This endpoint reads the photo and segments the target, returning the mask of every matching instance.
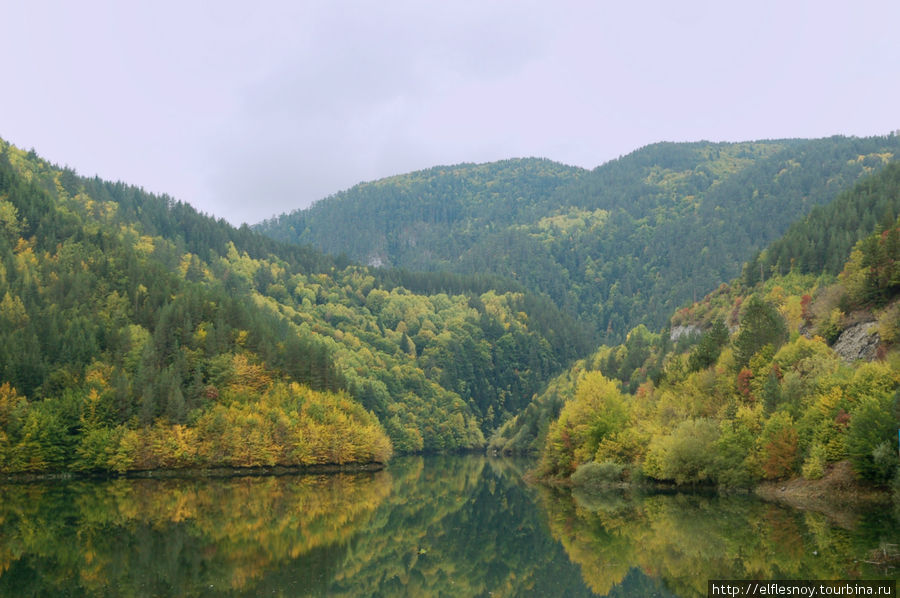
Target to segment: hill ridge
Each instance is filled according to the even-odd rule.
[[[785,231],[790,223],[900,155],[900,137],[892,135],[882,137],[767,140],[751,142],[658,142],[589,170],[562,166],[550,160],[530,162],[521,177],[502,162],[481,163],[478,178],[465,170],[441,176],[437,167],[358,185],[301,210],[268,219],[254,228],[281,241],[305,244],[364,263],[417,270],[491,274],[518,281],[526,290],[545,295],[591,328],[615,341],[640,322],[657,330],[676,306],[739,274],[742,264]]]

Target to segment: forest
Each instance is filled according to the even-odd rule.
[[[544,380],[591,346],[575,321],[544,298],[478,277],[372,271],[312,250],[276,242],[246,228],[239,229],[196,212],[189,205],[118,183],[83,178],[4,143],[0,154],[0,468],[3,472],[85,471],[127,471],[179,467],[302,465],[386,460],[394,452],[438,451],[479,448],[496,423],[516,412],[537,391]]]
[[[825,209],[814,211],[773,246],[785,260],[787,247],[805,247],[797,242],[828,214],[827,224],[815,234],[837,242],[819,246],[819,269],[796,258],[786,274],[767,251],[746,267],[743,275],[672,315],[669,328],[691,326],[696,334],[674,341],[666,331],[658,335],[639,325],[622,345],[603,347],[550,384],[546,393],[492,437],[491,446],[498,451],[540,449],[540,475],[588,486],[647,480],[687,485],[750,487],[762,481],[801,476],[809,481],[821,478],[829,471],[849,466],[856,477],[879,486],[897,481],[896,432],[900,423],[900,280],[900,165],[892,164],[878,174],[858,184]],[[869,359],[855,359],[840,348],[843,332],[863,326],[877,341],[877,350]],[[844,240],[850,222],[860,238],[849,247]],[[760,280],[758,265],[768,263],[766,279]],[[826,264],[843,261],[843,267],[835,273]],[[873,232],[862,235],[867,221]]]
[[[362,184],[314,203],[311,207],[266,220],[254,228],[278,240],[309,244],[333,255],[343,254],[361,263],[417,270],[498,276],[518,282],[523,288],[545,296],[585,325],[604,343],[619,343],[639,323],[659,331],[675,309],[714,290],[719,284],[740,275],[742,267],[812,209],[827,204],[861,178],[875,173],[900,154],[900,136],[775,140],[738,143],[657,143],[587,171],[538,158],[439,167]],[[868,226],[873,222],[858,220],[852,234]],[[784,273],[791,266],[775,260]]]
[[[897,423],[898,229],[900,169],[893,161],[900,139],[891,137],[725,143],[656,144],[590,171],[535,159],[438,168],[361,185],[302,211],[241,229],[197,211],[187,204],[122,183],[86,178],[0,140],[0,472],[8,475],[57,472],[124,473],[159,469],[292,466],[384,462],[397,454],[477,450],[539,453],[544,477],[581,481],[643,479],[734,487],[797,474],[815,476],[847,458],[863,478],[885,484],[895,477],[896,455],[885,448],[883,434]],[[845,363],[832,348],[845,330],[872,321],[881,339],[875,361]]]

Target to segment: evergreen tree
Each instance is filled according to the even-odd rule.
[[[768,344],[776,350],[788,338],[788,332],[784,319],[772,305],[766,302],[757,295],[753,295],[746,304],[740,323],[740,328],[734,340],[735,359],[737,366],[742,367],[749,364],[751,357]]]
[[[722,349],[727,344],[729,337],[729,332],[722,318],[717,318],[713,323],[711,329],[704,333],[696,347],[691,351],[688,362],[688,367],[690,371],[697,371],[709,367],[717,360]]]

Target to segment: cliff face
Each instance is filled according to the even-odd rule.
[[[875,358],[880,339],[875,321],[860,323],[847,328],[840,336],[832,348],[843,360],[849,363],[861,359],[870,361]]]
[[[699,337],[703,332],[701,327],[694,325],[680,325],[672,327],[670,334],[670,340],[676,342],[683,337],[689,337],[694,336]]]

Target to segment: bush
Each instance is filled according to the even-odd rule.
[[[900,465],[898,465],[894,472],[894,476],[893,481],[891,485],[893,492],[894,502],[895,508],[895,512],[900,513]]]
[[[701,418],[682,421],[670,435],[659,438],[652,442],[647,459],[651,475],[660,479],[674,480],[678,484],[694,484],[714,481],[716,470],[716,453],[715,448],[719,435],[718,427],[712,420]]]
[[[885,440],[873,449],[872,454],[873,468],[875,472],[875,479],[882,481],[887,481],[895,474],[897,467],[898,457],[892,442]]]
[[[835,307],[827,316],[826,318],[819,323],[818,332],[826,341],[830,345],[834,343],[839,337],[844,328],[843,324],[844,314],[839,308]]]
[[[755,441],[755,435],[743,422],[733,421],[725,421],[720,424],[720,433],[715,445],[715,476],[719,484],[724,487],[750,487],[758,477],[753,470],[751,456]]]
[[[570,478],[573,484],[588,488],[595,488],[615,483],[621,481],[624,466],[618,463],[608,461],[600,462],[592,461],[578,466],[576,470]]]

